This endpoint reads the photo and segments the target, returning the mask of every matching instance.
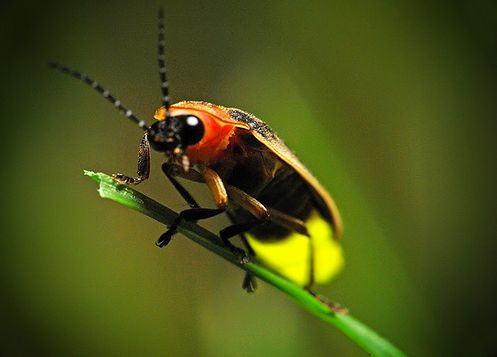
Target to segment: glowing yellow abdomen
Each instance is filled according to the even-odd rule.
[[[333,238],[333,231],[330,223],[325,220],[314,210],[305,223],[310,236],[309,237],[293,232],[286,237],[275,241],[269,241],[261,240],[250,234],[246,235],[249,243],[256,255],[256,259],[272,270],[301,286],[308,286],[310,282],[311,270],[312,263],[314,267],[314,283],[323,284],[331,280],[335,275],[341,271],[344,261],[341,247],[336,239]]]

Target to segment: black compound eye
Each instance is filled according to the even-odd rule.
[[[184,126],[183,143],[186,147],[186,145],[192,145],[197,143],[203,138],[205,131],[204,126],[201,120],[195,116],[189,115],[184,117]]]

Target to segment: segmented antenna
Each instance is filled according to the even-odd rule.
[[[169,96],[169,85],[166,74],[165,57],[165,36],[164,13],[161,7],[159,10],[159,26],[158,49],[158,56],[159,72],[161,84],[162,97],[161,100],[166,110],[166,116],[169,116],[170,99]]]
[[[145,121],[141,120],[134,115],[133,112],[122,105],[120,100],[111,95],[110,92],[103,87],[97,82],[90,78],[87,74],[79,72],[68,67],[64,65],[53,62],[49,62],[48,65],[50,67],[72,76],[82,81],[90,86],[101,94],[105,98],[110,102],[121,112],[129,119],[135,122],[140,127],[145,130],[149,128]]]

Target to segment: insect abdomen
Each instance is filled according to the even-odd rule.
[[[276,240],[263,239],[251,233],[246,234],[247,240],[259,261],[274,271],[297,284],[303,286],[308,286],[314,283],[325,284],[341,271],[344,261],[341,247],[337,240],[333,238],[333,231],[331,226],[317,211],[313,210],[305,223],[310,237],[293,232],[289,232],[286,236]]]

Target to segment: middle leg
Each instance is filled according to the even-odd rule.
[[[205,168],[202,173],[192,170],[184,172],[178,165],[162,164],[162,169],[168,178],[176,189],[191,208],[180,212],[178,216],[168,228],[166,232],[162,234],[158,241],[156,242],[157,246],[162,247],[168,244],[173,236],[177,231],[179,224],[183,221],[195,221],[210,218],[220,214],[224,212],[227,205],[228,197],[222,181],[215,171]],[[206,182],[213,193],[214,198],[217,208],[201,208],[191,194],[174,178],[174,173],[186,179],[197,182]]]

